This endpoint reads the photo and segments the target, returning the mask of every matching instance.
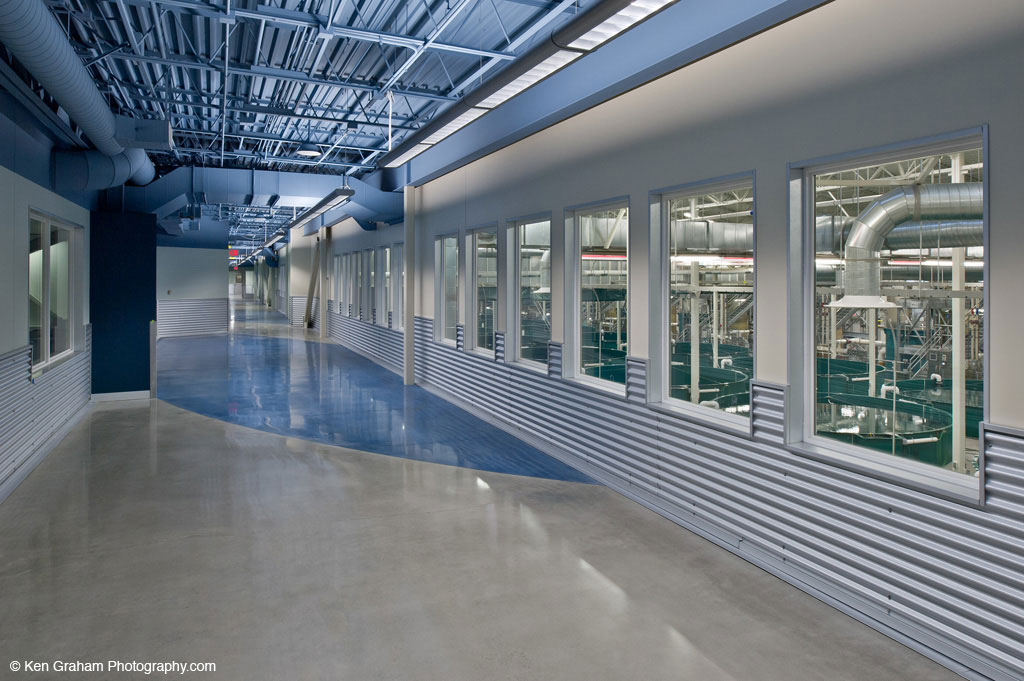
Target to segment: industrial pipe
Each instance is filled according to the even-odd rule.
[[[885,243],[886,238],[896,226],[907,221],[925,218],[944,220],[981,219],[983,211],[983,192],[981,183],[917,185],[900,187],[880,197],[861,213],[852,225],[844,253],[845,262],[844,299],[837,302],[837,306],[878,307],[874,302],[881,302],[879,253]]]
[[[74,51],[56,20],[42,0],[0,0],[0,40],[18,60],[65,110],[73,121],[81,128],[99,152],[75,152],[57,155],[58,174],[62,179],[74,179],[71,189],[90,190],[116,186],[130,180],[137,184],[147,184],[155,175],[153,164],[142,149],[125,149],[115,138],[116,125],[114,117],[83,64]]]

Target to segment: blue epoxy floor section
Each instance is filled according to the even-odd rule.
[[[303,331],[289,329],[278,314],[254,309],[234,311],[235,327],[229,335],[164,338],[158,344],[158,398],[203,415],[281,435],[404,458],[481,470],[576,482],[594,482],[587,476],[461,409],[416,386],[406,387],[399,376],[355,353],[331,342],[308,341],[293,336]],[[242,321],[259,321],[256,329],[239,328]]]

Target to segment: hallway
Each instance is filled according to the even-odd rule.
[[[0,647],[12,659],[169,659],[217,663],[216,679],[480,680],[485,679],[609,679],[766,680],[953,679],[957,676],[766,573],[600,485],[564,481],[586,479],[522,445],[495,458],[498,440],[439,439],[411,452],[405,445],[461,417],[421,391],[396,403],[397,389],[375,373],[378,367],[332,344],[300,340],[307,333],[280,326],[269,317],[257,323],[237,319],[232,335],[161,343],[161,400],[99,404],[0,508],[0,594]],[[382,404],[389,417],[366,422],[383,432],[406,418],[410,441],[373,440],[370,430],[323,429],[332,422],[291,418],[295,386],[321,401],[300,406],[307,416],[366,421],[366,416],[326,401],[326,395],[347,393]],[[390,457],[325,443],[377,446]],[[516,456],[533,460],[512,476]],[[432,459],[421,452],[449,452]]]

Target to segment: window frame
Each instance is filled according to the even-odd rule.
[[[392,293],[393,299],[392,307],[393,311],[391,328],[400,331],[404,329],[405,264],[404,259],[404,242],[396,242],[390,245],[391,253]]]
[[[564,325],[563,340],[563,378],[602,390],[612,394],[625,396],[627,386],[609,380],[588,376],[581,371],[581,346],[582,262],[581,233],[579,226],[580,214],[626,207],[628,219],[632,214],[630,195],[624,195],[564,208],[564,232],[566,260],[564,273],[565,285],[563,299]],[[630,287],[631,281],[629,262],[630,255],[628,247],[631,221],[627,221],[627,274],[626,293],[627,315],[627,357],[629,354],[628,316]]]
[[[509,315],[507,323],[508,333],[506,337],[506,352],[513,362],[526,368],[546,374],[548,366],[544,363],[522,357],[521,298],[521,249],[519,229],[525,225],[543,222],[548,222],[548,247],[551,254],[549,261],[549,282],[553,283],[554,235],[554,214],[550,211],[514,218],[507,220],[507,226],[513,247],[509,251],[508,257],[512,264],[511,271],[509,293],[512,303],[509,307]],[[553,335],[552,330],[556,322],[552,312],[548,343],[550,343]],[[508,341],[508,334],[512,335],[513,339],[511,345]],[[553,299],[549,304],[553,307]]]
[[[81,237],[83,228],[39,210],[29,209],[27,227],[29,234],[29,249],[31,249],[31,223],[34,219],[46,227],[46,236],[43,242],[42,257],[40,323],[40,362],[30,362],[31,372],[34,376],[69,359],[81,350],[81,340],[79,331],[82,321],[81,296],[77,284],[80,265]],[[68,233],[67,293],[68,301],[68,324],[69,328],[68,349],[51,356],[49,320],[52,298],[52,293],[50,285],[51,263],[50,246],[51,234],[54,227]],[[31,265],[27,269],[29,287],[31,291]],[[31,307],[26,299],[29,323],[31,318]],[[47,320],[46,329],[42,327],[44,319]],[[31,330],[30,324],[27,329],[27,337]],[[32,251],[28,250],[29,257]]]
[[[455,310],[457,316],[455,322],[456,330],[460,322],[459,317],[462,308],[459,302],[460,291],[461,251],[462,231],[455,231],[435,236],[435,258],[434,297],[435,301],[434,320],[434,340],[454,348],[457,347],[457,340],[445,337],[445,328],[447,321],[445,297],[444,242],[448,239],[454,239],[456,246],[455,258],[456,262],[456,299]]]
[[[494,222],[470,228],[464,231],[467,245],[466,272],[467,289],[466,302],[466,320],[472,320],[472,333],[468,333],[464,327],[464,346],[465,350],[476,353],[489,359],[494,359],[496,350],[479,347],[477,341],[477,324],[478,320],[477,297],[478,284],[477,277],[477,237],[482,233],[492,234],[495,238],[496,256],[496,267],[502,256],[498,223]],[[497,292],[496,294],[496,308],[494,313],[492,334],[498,331]]]
[[[671,283],[669,219],[666,209],[668,201],[678,198],[748,187],[752,190],[753,212],[753,308],[752,313],[755,323],[751,349],[753,361],[752,382],[757,380],[757,184],[756,171],[750,170],[718,177],[653,190],[649,193],[650,213],[650,242],[649,269],[651,277],[651,310],[657,309],[657,315],[652,315],[651,332],[650,374],[655,378],[649,382],[648,403],[664,411],[716,423],[732,431],[749,433],[751,418],[714,409],[671,397],[669,393],[669,337],[667,321],[671,296]]]
[[[787,250],[788,274],[787,329],[789,389],[784,420],[784,443],[788,452],[952,501],[975,507],[984,507],[984,474],[975,477],[827,438],[815,433],[816,380],[813,307],[815,298],[815,234],[814,179],[816,175],[863,165],[870,165],[981,147],[983,166],[983,245],[986,255],[983,271],[985,286],[983,297],[985,309],[990,310],[990,171],[988,129],[987,125],[787,164],[788,188],[788,211]],[[985,333],[983,340],[984,405],[983,423],[990,419],[991,333]],[[979,449],[979,471],[984,471],[984,450]]]

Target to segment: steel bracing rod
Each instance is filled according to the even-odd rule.
[[[267,156],[250,152],[228,151],[224,154],[230,158],[250,159],[258,161],[307,166],[317,166],[317,161],[287,157]],[[369,170],[375,167],[371,164],[366,164],[334,161],[321,163],[320,165],[331,167],[364,169]],[[191,154],[205,156],[219,156],[219,150],[181,147],[178,151],[184,154]]]
[[[380,45],[394,46],[413,50],[427,49],[509,61],[516,57],[513,53],[434,41],[413,36],[348,26],[340,26],[329,22],[328,17],[312,13],[275,7],[265,4],[259,5],[254,9],[233,8],[229,13],[208,3],[191,0],[123,0],[128,4],[148,7],[152,4],[162,5],[182,13],[197,15],[215,19],[234,17],[281,27],[314,29],[317,33]]]
[[[519,49],[536,34],[558,18],[563,13],[572,9],[576,4],[577,0],[562,0],[558,4],[549,10],[535,22],[527,27],[513,39],[508,46],[508,50],[513,52]],[[499,61],[490,59],[466,76],[453,87],[451,91],[454,94],[462,91],[498,65]]]
[[[381,152],[379,148],[365,146],[341,144],[307,139],[289,139],[283,140],[278,136],[262,133],[248,133],[243,131],[225,132],[227,138],[277,142],[282,141],[292,144],[330,145],[339,150],[363,151],[368,153]],[[206,137],[219,136],[220,133],[213,131],[192,130],[181,128],[172,128],[173,133],[185,136],[194,135]]]
[[[311,85],[379,93],[382,89],[372,84],[313,77],[308,76],[304,71],[297,71],[281,68],[235,65],[229,64],[226,70],[228,74],[250,78],[263,77],[295,84]],[[152,54],[129,55],[115,51],[106,58],[132,62],[145,62],[212,73],[222,73],[225,69],[223,61],[205,61],[197,58],[185,56],[175,56],[166,58]],[[408,97],[448,102],[458,101],[456,97],[436,92],[405,89],[393,89],[396,95]],[[88,58],[93,55],[80,51],[80,56]]]
[[[392,90],[402,76],[414,65],[430,46],[434,44],[440,36],[465,9],[471,4],[471,0],[457,0],[455,5],[447,13],[428,35],[425,43],[414,50],[413,54],[406,59],[380,89],[386,92]]]

